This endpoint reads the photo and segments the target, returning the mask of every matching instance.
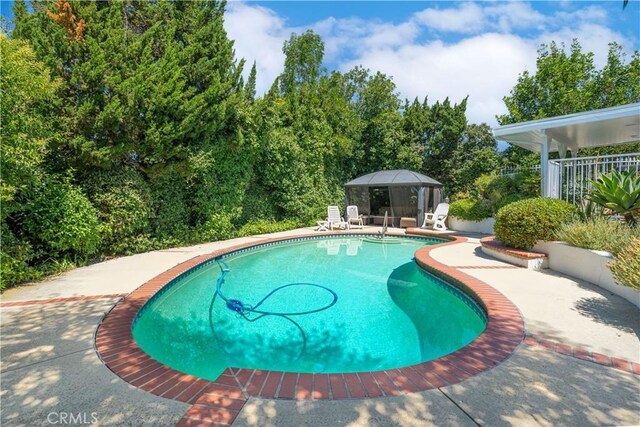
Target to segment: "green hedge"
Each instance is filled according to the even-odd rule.
[[[60,181],[54,178],[49,178],[41,182],[35,189],[30,199],[26,202],[20,215],[21,225],[26,237],[38,248],[49,253],[62,253],[74,256],[86,257],[97,253],[101,240],[101,229],[98,218],[98,212],[82,192],[67,181]]]
[[[515,248],[530,248],[539,240],[553,240],[557,229],[563,224],[570,222],[576,213],[576,207],[562,200],[547,198],[531,198],[512,203],[500,209],[496,216],[496,223],[494,227],[496,238],[506,245]]]
[[[245,223],[240,229],[238,233],[239,236],[248,236],[262,234],[272,233],[289,230],[297,228],[301,225],[298,221],[291,220],[277,221],[272,221],[260,219]]]
[[[640,239],[640,228],[633,228],[626,225],[625,223],[611,220],[606,217],[594,217],[587,220],[581,221],[574,221],[560,226],[556,233],[556,238],[577,247],[595,250],[604,250],[616,255],[628,247],[633,238]]]
[[[104,232],[104,251],[109,254],[129,254],[151,249],[155,247],[152,243],[147,241],[151,232],[152,200],[150,188],[142,175],[137,171],[131,168],[122,167],[104,171],[97,171],[92,173],[84,178],[83,185],[89,195],[90,200],[99,212],[99,216]]]
[[[485,200],[469,199],[460,199],[462,200],[457,200],[451,203],[449,209],[449,215],[468,221],[479,221],[492,216],[493,212],[490,202]]]
[[[505,196],[501,198],[492,206],[494,213],[496,213],[503,207],[512,203],[529,198],[531,197],[519,193],[515,193],[511,194]]]
[[[632,238],[627,246],[618,253],[614,261],[609,264],[609,266],[616,280],[623,285],[636,289],[640,289],[640,238]]]

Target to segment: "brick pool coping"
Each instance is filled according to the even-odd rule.
[[[487,326],[483,333],[467,346],[440,358],[408,367],[370,372],[339,374],[303,374],[239,368],[227,368],[214,382],[179,372],[153,359],[138,346],[132,335],[132,324],[139,310],[156,293],[179,275],[204,262],[234,251],[268,243],[329,235],[372,234],[352,231],[307,234],[296,236],[270,238],[226,248],[190,259],[168,270],[145,283],[115,305],[98,326],[95,336],[96,352],[105,365],[123,380],[136,387],[158,396],[193,404],[178,425],[231,424],[249,397],[303,400],[309,399],[320,400],[357,399],[407,394],[455,384],[494,367],[503,362],[512,354],[524,338],[524,321],[516,306],[499,292],[483,282],[458,270],[434,260],[430,255],[431,250],[445,246],[466,242],[463,237],[438,234],[415,228],[408,228],[405,233],[449,240],[443,243],[419,248],[415,254],[415,260],[421,267],[461,289],[481,306],[487,314]]]
[[[493,236],[488,236],[480,239],[480,244],[485,247],[500,252],[519,258],[526,259],[536,259],[545,258],[548,256],[546,254],[538,252],[522,249],[517,249],[510,247],[506,246],[500,242]]]

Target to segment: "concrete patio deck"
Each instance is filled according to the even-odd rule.
[[[538,272],[517,268],[489,258],[479,250],[478,236],[466,235],[468,242],[432,249],[431,256],[436,260],[482,280],[502,293],[516,305],[524,317],[528,337],[508,360],[496,367],[457,384],[421,392],[379,398],[332,401],[307,400],[303,401],[249,398],[233,422],[237,426],[307,426],[537,425],[640,425],[640,376],[600,364],[563,354],[567,348],[582,349],[598,355],[611,356],[609,363],[615,364],[622,360],[640,363],[640,311],[630,303],[591,284],[548,271]],[[169,268],[194,257],[237,244],[257,241],[266,236],[254,236],[190,247],[164,250],[115,259],[74,270],[42,282],[9,290],[3,294],[0,309],[1,332],[0,395],[2,402],[1,424],[9,426],[63,424],[62,419],[99,425],[175,425],[192,405],[155,396],[129,385],[109,370],[96,355],[93,338],[97,324],[118,299]],[[291,237],[311,232],[306,228],[272,235]]]

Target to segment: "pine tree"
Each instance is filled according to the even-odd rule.
[[[255,101],[256,89],[256,78],[257,74],[256,67],[256,62],[254,61],[246,84],[244,88],[247,99],[251,102]]]

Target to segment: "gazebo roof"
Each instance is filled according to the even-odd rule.
[[[547,141],[547,137],[551,137],[548,152],[558,151],[558,143],[573,150],[584,148],[615,145],[640,141],[640,103],[625,105],[554,117],[507,125],[493,129],[494,137],[534,152],[540,152],[542,147]]]
[[[390,186],[427,186],[442,187],[441,183],[425,175],[412,171],[411,170],[394,170],[380,171],[361,176],[345,184],[345,187],[374,187],[379,186],[383,187]]]

